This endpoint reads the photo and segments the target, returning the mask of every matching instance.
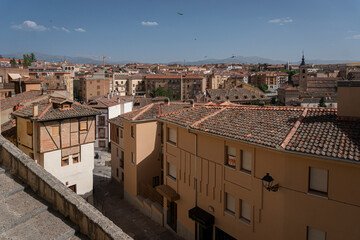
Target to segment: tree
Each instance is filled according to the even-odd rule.
[[[322,97],[319,102],[319,107],[326,107],[325,101],[324,97]]]
[[[18,65],[21,65],[22,64],[20,58],[18,61]]]
[[[156,90],[155,88],[151,94],[151,97],[167,97],[171,100],[173,100],[173,95],[171,89],[166,90],[166,89],[160,86]]]
[[[0,53],[0,58],[4,58],[3,57]]]
[[[30,56],[30,58],[32,62],[36,61],[36,58],[34,53],[31,53]]]
[[[13,67],[17,64],[14,56],[10,61],[11,66]]]
[[[24,54],[23,57],[23,65],[26,66],[31,66],[32,61],[33,63],[31,56],[32,55]],[[34,58],[36,57],[34,56],[33,56]]]
[[[268,85],[264,83],[258,86],[258,88],[264,92],[266,92],[268,89]]]

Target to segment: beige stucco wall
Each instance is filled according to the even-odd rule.
[[[355,117],[360,117],[360,87],[338,87],[338,116]]]
[[[327,232],[327,239],[360,239],[360,230],[354,222],[357,222],[360,215],[360,193],[357,189],[360,183],[360,165],[353,163],[346,163],[339,161],[283,152],[201,133],[198,133],[197,177],[198,181],[198,206],[215,216],[215,226],[219,228],[238,239],[306,239],[307,225]],[[189,232],[194,234],[195,222],[188,217],[188,210],[195,206],[195,193],[194,180],[195,172],[194,135],[187,133],[186,129],[170,125],[178,130],[177,146],[165,142],[164,182],[178,192],[180,200],[176,201],[178,214],[178,233],[186,238],[190,238]],[[329,173],[328,198],[313,195],[308,193],[309,166],[327,169]],[[240,150],[252,151],[252,170],[250,175],[240,171]],[[234,170],[224,165],[225,157],[225,149],[226,145],[237,147],[237,166]],[[239,220],[240,199],[244,200],[251,205],[251,222],[247,224]],[[261,179],[268,172],[274,178],[274,182],[280,184],[279,192],[269,192],[263,189]],[[236,206],[235,217],[225,213],[225,192],[232,194],[235,198]],[[177,178],[176,182],[167,177],[166,161],[174,164],[177,168]],[[214,212],[209,212],[209,206],[214,207]]]

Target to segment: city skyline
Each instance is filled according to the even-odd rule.
[[[215,1],[177,2],[158,1],[154,3],[143,1],[106,1],[101,7],[97,1],[73,1],[51,2],[39,0],[30,2],[24,1],[17,2],[9,1],[1,1],[0,7],[5,10],[1,18],[0,26],[3,31],[1,54],[21,52],[40,52],[55,55],[77,56],[83,54],[111,56],[113,61],[165,62],[178,61],[195,61],[209,59],[221,59],[233,56],[256,56],[287,61],[298,61],[304,49],[307,59],[340,60],[357,60],[360,53],[360,31],[358,24],[360,17],[356,14],[360,9],[360,3],[355,1],[331,2],[319,1],[315,2],[305,1],[293,3],[278,0],[275,4],[266,2],[248,3],[233,1],[227,1],[220,4]]]

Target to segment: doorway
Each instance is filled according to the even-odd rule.
[[[172,228],[176,233],[177,229],[177,204],[174,202],[167,201],[167,209],[168,207],[167,214],[167,222],[168,226]]]

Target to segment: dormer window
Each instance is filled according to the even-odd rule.
[[[63,104],[62,108],[65,109],[70,109],[71,107],[71,105],[69,104]]]

